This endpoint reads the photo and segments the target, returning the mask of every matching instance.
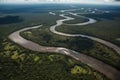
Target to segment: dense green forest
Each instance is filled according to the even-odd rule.
[[[21,34],[24,38],[28,39],[45,46],[56,46],[69,48],[93,57],[105,62],[106,63],[111,65],[116,68],[120,70],[120,64],[119,66],[120,60],[120,56],[113,50],[99,43],[85,38],[77,37],[74,38],[56,35],[50,32],[49,30],[50,26],[55,24],[57,20],[63,18],[59,16],[58,15],[60,10],[63,9],[70,9],[70,6],[63,5],[59,7],[55,7],[54,5],[46,6],[48,7],[35,5],[36,6],[23,5],[22,7],[17,5],[9,5],[8,7],[2,6],[0,4],[0,16],[4,17],[0,19],[5,20],[3,19],[8,20],[7,24],[2,22],[1,21],[0,28],[0,80],[110,80],[105,76],[101,73],[90,67],[88,65],[74,59],[68,56],[57,53],[49,53],[35,52],[24,48],[9,40],[8,37],[12,32],[19,30],[26,27],[29,27],[42,24],[43,26],[41,28],[23,32]],[[71,31],[71,32],[68,32],[68,29],[66,25],[63,25],[59,27],[58,26],[58,30],[67,31],[65,32],[71,33],[72,33],[71,28],[72,30],[72,26],[69,26],[69,31]],[[87,21],[86,19],[74,17],[77,19],[74,21],[70,21],[65,23],[74,23]],[[57,15],[51,15],[47,13],[50,11],[56,12]],[[74,26],[73,32],[74,31],[80,33],[74,29],[81,30],[76,26]],[[105,29],[104,33],[106,34],[106,39],[109,34],[107,35]],[[113,37],[119,32],[116,32],[115,35],[110,35]],[[119,37],[114,37],[118,39],[115,40],[119,40]],[[96,35],[100,36],[96,31]],[[76,7],[77,10],[81,7]],[[117,30],[120,28],[114,28]],[[14,23],[15,20],[16,21],[16,20],[18,21]],[[13,22],[11,22],[12,18]],[[95,25],[97,24],[93,24],[91,25]],[[96,30],[98,29],[94,27]],[[96,23],[99,24],[100,22]],[[109,29],[112,30],[113,28]]]
[[[17,16],[8,16],[10,15],[6,16],[0,17],[0,22],[1,26],[3,24],[8,24],[20,22],[23,20],[19,18],[21,17]]]

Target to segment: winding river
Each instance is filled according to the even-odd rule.
[[[9,35],[9,39],[18,44],[24,47],[25,48],[35,51],[44,52],[53,52],[58,53],[65,54],[74,58],[88,65],[93,68],[102,73],[113,80],[119,80],[120,76],[120,71],[119,71],[113,67],[112,67],[109,65],[101,61],[94,58],[78,52],[65,48],[61,47],[48,47],[40,45],[34,42],[30,41],[26,39],[21,36],[20,35],[21,32],[28,30],[38,28],[43,26],[41,25],[37,25],[39,26],[30,27],[22,29],[12,33],[12,34]],[[64,21],[74,20],[74,18],[63,15],[65,14],[60,14],[60,16],[65,18],[66,19],[61,19],[56,21],[56,24],[50,27],[50,31],[56,34],[66,36],[76,37],[77,36],[89,38],[89,39],[94,40],[103,44],[112,48],[117,52],[118,52],[119,55],[120,53],[120,48],[117,46],[107,41],[105,41],[101,39],[95,37],[79,34],[70,34],[59,32],[55,30],[56,27],[62,25]],[[89,21],[88,22],[80,23],[78,24],[81,25],[86,25],[91,24],[96,22],[96,20],[89,18],[88,17]],[[77,14],[73,13],[71,14],[78,16]],[[71,25],[75,25],[77,24],[73,24]]]

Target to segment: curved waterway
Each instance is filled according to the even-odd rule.
[[[22,29],[12,33],[12,34],[9,35],[9,39],[18,44],[24,47],[25,48],[35,51],[44,52],[53,52],[58,53],[65,54],[74,58],[75,59],[76,59],[88,65],[93,68],[102,73],[113,80],[119,80],[120,76],[120,71],[119,71],[113,67],[101,61],[94,58],[81,53],[77,52],[73,50],[61,47],[51,47],[43,46],[31,41],[26,39],[21,36],[20,35],[21,32],[28,30],[38,28],[43,26],[41,25],[37,25],[39,26],[30,27]],[[63,15],[65,14],[60,14],[60,16],[65,18],[66,19],[61,19],[56,21],[56,24],[50,27],[51,32],[52,32],[59,35],[68,36],[75,37],[77,36],[84,37],[97,41],[106,45],[114,49],[115,50],[120,54],[120,48],[113,44],[107,41],[105,41],[101,39],[90,36],[79,34],[70,34],[59,32],[55,30],[56,27],[62,25],[64,21],[74,20],[74,18]],[[91,21],[90,18],[88,22],[81,23],[82,25],[86,25],[97,22],[95,21]]]
[[[60,14],[62,15],[58,15],[64,18],[66,19],[61,19],[56,21],[57,24],[50,27],[50,31],[56,34],[65,36],[78,37],[78,36],[87,38],[101,43],[113,49],[120,55],[120,47],[119,47],[116,45],[110,42],[106,41],[102,39],[91,36],[80,34],[70,34],[57,31],[56,30],[55,28],[62,25],[65,21],[74,20],[75,18],[70,17],[64,15],[64,14]],[[91,18],[88,18],[89,21],[81,23],[73,24],[67,24],[70,25],[77,25],[82,26],[94,23],[98,22],[97,21]],[[71,13],[73,15],[78,16],[80,16],[74,13]],[[81,17],[83,17],[82,15]],[[86,16],[85,18],[87,18]]]

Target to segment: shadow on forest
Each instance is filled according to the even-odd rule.
[[[24,20],[18,16],[13,16],[7,15],[9,16],[0,17],[0,23],[1,25],[6,24],[16,23],[21,22]]]

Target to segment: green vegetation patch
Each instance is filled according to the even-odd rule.
[[[115,39],[118,41],[120,41],[120,38]]]
[[[75,66],[71,69],[71,73],[74,74],[86,74],[87,72],[85,69],[80,66],[77,65]]]

